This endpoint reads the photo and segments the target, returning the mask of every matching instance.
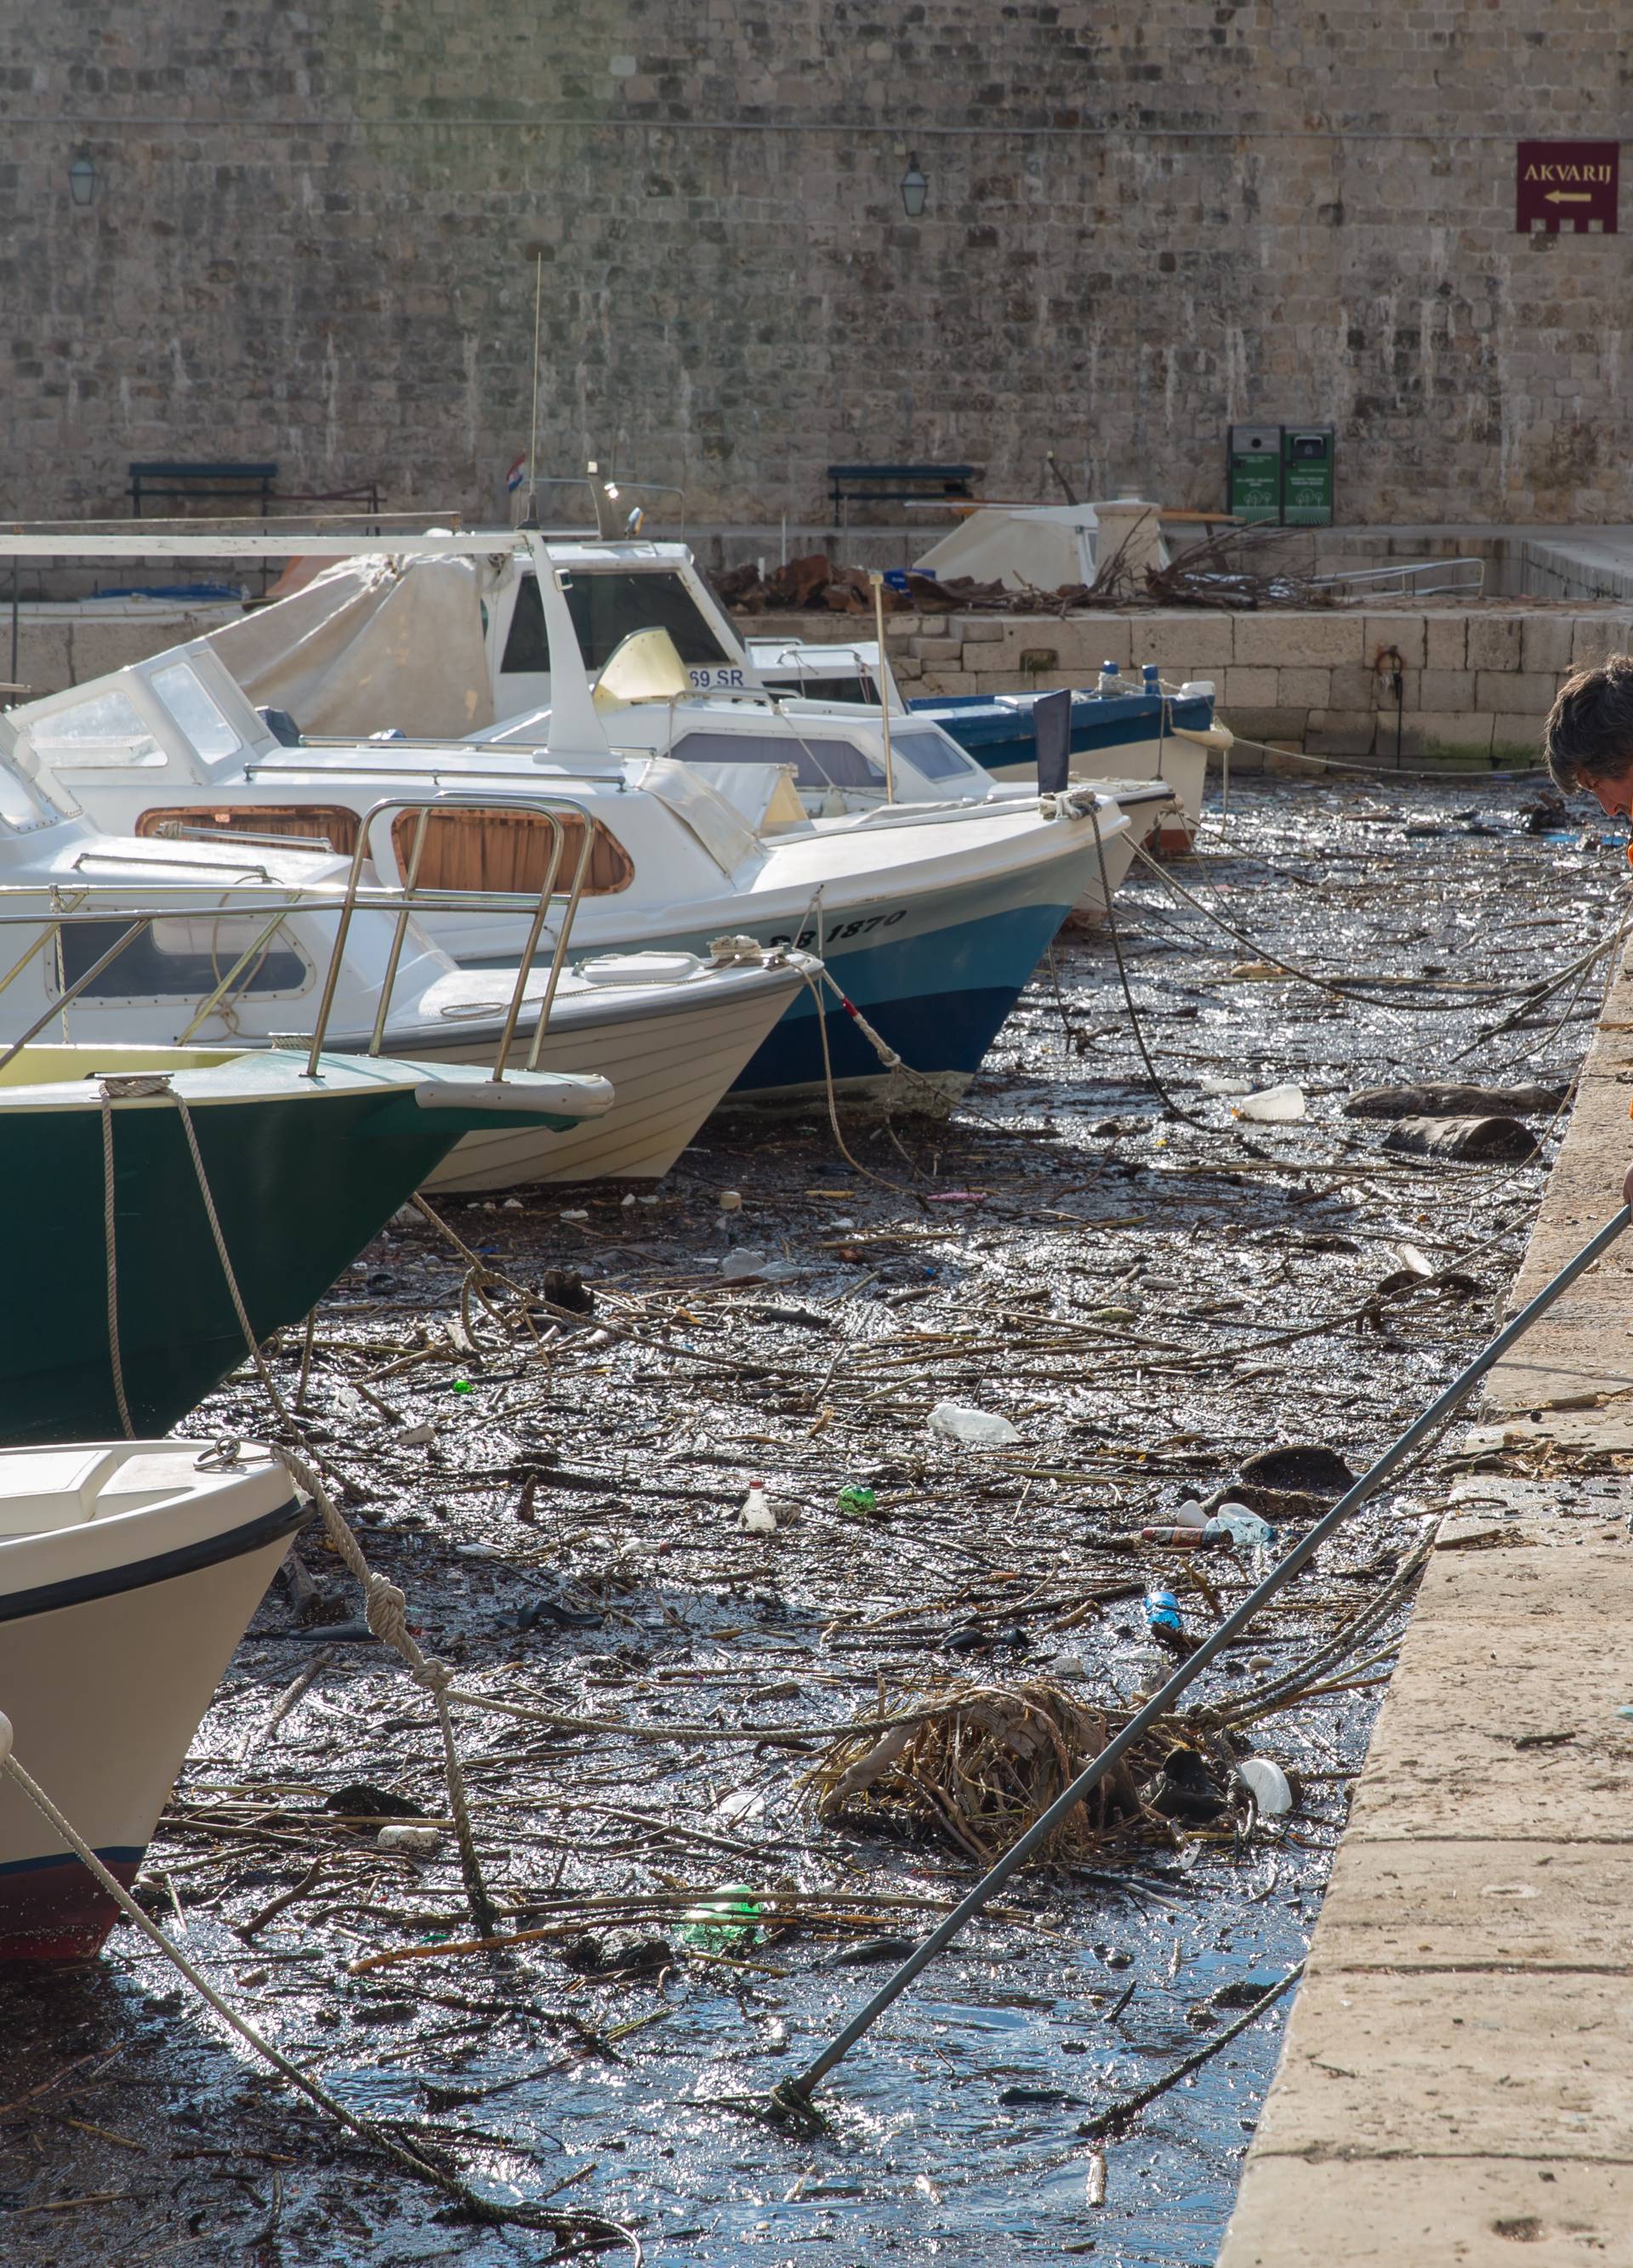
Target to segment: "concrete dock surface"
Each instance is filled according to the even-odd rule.
[[[1218,2268],[1442,2268],[1515,2260],[1529,2268],[1633,2264],[1633,1721],[1616,1713],[1633,1700],[1633,1231],[1492,1373],[1473,1425],[1449,1438],[1447,1462],[1424,1469],[1442,1524],[1371,1747]],[[1625,960],[1612,983],[1509,1312],[1531,1297],[1615,1208],[1633,1145],[1633,976]]]

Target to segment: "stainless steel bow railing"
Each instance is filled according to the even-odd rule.
[[[122,934],[70,982],[60,976],[55,995],[26,1029],[0,1049],[0,1071],[94,983],[130,945],[157,923],[183,917],[224,919],[264,914],[270,917],[196,1006],[174,1044],[186,1044],[263,958],[292,915],[337,915],[304,1075],[315,1078],[344,966],[349,935],[357,912],[390,912],[395,918],[366,1053],[381,1054],[410,924],[417,913],[514,913],[528,919],[528,932],[506,1009],[494,1063],[495,1081],[504,1078],[573,824],[582,831],[527,1057],[527,1069],[536,1069],[565,966],[573,928],[595,850],[595,815],[571,798],[506,794],[505,808],[543,817],[551,834],[548,865],[538,893],[445,888],[418,880],[430,821],[442,813],[491,810],[489,798],[445,793],[382,798],[363,814],[344,890],[337,895],[331,886],[274,883],[264,868],[247,865],[235,871],[262,878],[235,887],[169,893],[156,905],[100,903],[113,892],[54,882],[0,886],[0,931],[26,928],[37,933],[0,977],[0,998],[39,955],[57,946],[65,932],[125,924]],[[402,884],[364,883],[375,828],[386,814],[417,814],[412,847]],[[118,854],[107,863],[156,865],[164,860]],[[282,849],[306,850],[302,837],[279,838]],[[179,883],[198,868],[177,861]]]

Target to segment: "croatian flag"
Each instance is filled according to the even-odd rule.
[[[506,475],[506,486],[508,493],[514,493],[522,486],[527,474],[528,460],[525,453],[515,460]]]

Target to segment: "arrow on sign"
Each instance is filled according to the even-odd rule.
[[[1555,190],[1546,194],[1545,202],[1555,205],[1565,202],[1590,202],[1593,201],[1592,193],[1583,192],[1567,192]]]

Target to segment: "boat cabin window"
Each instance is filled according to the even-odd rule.
[[[981,776],[982,769],[951,737],[938,728],[921,725],[898,728],[893,722],[891,732],[892,747],[927,779],[943,779],[967,776],[972,772]]]
[[[776,690],[788,693],[797,689],[802,698],[874,707],[879,706],[879,694],[871,678],[861,674],[844,676],[809,671],[786,680],[778,678]]]
[[[694,731],[684,733],[669,752],[679,761],[713,763],[773,764],[794,767],[796,785],[801,789],[842,788],[884,790],[884,770],[864,749],[847,740],[816,736],[791,724],[788,730],[776,733]]]
[[[239,961],[263,936],[270,917],[213,915],[197,917],[164,916],[149,924],[78,997],[88,999],[168,998],[201,999],[220,984]],[[275,935],[233,982],[233,995],[294,993],[305,990],[309,976],[304,958],[279,935]],[[64,990],[69,987],[113,946],[130,924],[116,919],[65,925],[60,932],[60,973]]]
[[[122,691],[107,690],[30,720],[28,729],[32,742],[47,767],[95,767],[122,765],[162,765],[166,758],[132,702]]]
[[[444,890],[491,890],[536,894],[544,886],[552,849],[552,829],[543,815],[508,806],[435,813],[428,821],[417,877],[420,887]],[[601,821],[595,821],[584,895],[613,895],[630,887],[635,868],[626,850]],[[583,843],[583,821],[565,814],[561,818],[561,856],[555,880],[556,893],[565,895],[571,887]],[[392,843],[401,874],[406,880],[420,814],[404,811],[392,823]]]
[[[256,838],[290,838],[349,857],[355,850],[358,827],[358,814],[348,806],[234,804],[230,806],[157,806],[143,812],[136,822],[134,833],[144,838],[188,839],[202,832],[248,835]]]
[[[587,669],[598,673],[628,635],[655,627],[668,631],[683,664],[716,666],[731,660],[678,575],[659,572],[595,572],[571,571],[565,600]],[[521,578],[500,666],[502,674],[541,674],[549,673],[550,662],[542,603],[534,575]]]
[[[219,759],[234,754],[240,745],[240,737],[192,667],[183,661],[154,672],[150,681],[152,689],[170,712],[195,750],[205,759]]]

